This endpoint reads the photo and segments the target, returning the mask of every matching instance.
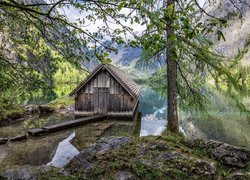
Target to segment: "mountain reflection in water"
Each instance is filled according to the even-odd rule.
[[[141,118],[141,124],[140,137],[144,136],[153,135],[161,135],[161,133],[165,130],[167,121],[161,118],[157,118],[154,114],[149,114],[151,115],[146,115]]]
[[[179,129],[187,138],[194,139],[210,139],[215,140],[250,149],[250,124],[249,115],[245,113],[239,112],[238,108],[230,107],[225,107],[225,102],[220,101],[227,101],[226,97],[221,98],[214,97],[212,102],[213,106],[213,112],[209,112],[209,116],[201,113],[193,114],[182,112],[179,117],[180,125]],[[140,112],[142,113],[141,124],[141,131],[140,136],[155,135],[160,135],[162,131],[166,128],[167,120],[166,121],[167,113],[166,115],[167,107],[167,100],[154,91],[148,87],[142,88],[142,93],[140,99]]]
[[[68,163],[74,156],[79,154],[80,152],[72,145],[70,141],[75,137],[75,133],[72,133],[69,137],[65,139],[61,142],[59,144],[55,154],[51,162],[50,162],[46,165],[51,165],[57,167],[62,167]]]
[[[141,112],[141,117],[134,121],[108,120],[92,123],[46,135],[41,137],[29,137],[27,141],[21,142],[10,142],[5,145],[1,145],[0,150],[0,170],[2,169],[11,167],[15,165],[23,165],[27,164],[32,165],[38,165],[47,164],[59,167],[62,167],[66,164],[85,147],[96,142],[99,138],[107,136],[134,136],[138,137],[152,135],[160,135],[166,128],[167,121],[166,118],[166,99],[162,97],[150,88],[143,88],[140,99],[140,103],[138,111]],[[180,130],[185,134],[187,138],[208,138],[228,143],[233,145],[242,146],[250,149],[250,123],[246,115],[234,114],[224,114],[222,115],[216,115],[212,116],[208,119],[202,116],[180,116]],[[37,127],[54,124],[67,121],[74,119],[74,116],[70,115],[46,114],[44,115],[31,117],[20,123],[2,127],[0,127],[0,137],[5,137],[10,138],[25,133],[27,129]]]

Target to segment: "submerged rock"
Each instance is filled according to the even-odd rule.
[[[8,138],[0,138],[0,145],[6,144],[8,142]]]

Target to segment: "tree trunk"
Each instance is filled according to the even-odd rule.
[[[178,123],[177,104],[177,68],[176,57],[174,56],[174,52],[173,41],[172,43],[170,39],[174,34],[173,22],[170,20],[174,19],[169,17],[167,19],[167,25],[166,29],[167,35],[167,43],[166,47],[167,55],[166,61],[167,65],[167,92],[168,108],[167,117],[168,123],[167,128],[172,132],[178,132]],[[167,0],[167,7],[173,6],[174,4],[174,0]]]

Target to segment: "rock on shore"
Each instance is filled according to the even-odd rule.
[[[163,179],[161,178],[173,179],[250,179],[249,164],[249,151],[223,143],[212,141],[199,140],[194,141],[186,140],[179,136],[167,133],[160,137],[147,137],[143,138],[123,137],[104,137],[100,139],[95,143],[83,149],[80,154],[74,157],[65,167],[60,169],[47,166],[43,166],[39,172],[36,170],[40,167],[16,167],[0,173],[0,177],[10,179],[12,178],[23,179],[27,178],[32,179],[47,179],[53,176],[59,179],[114,179],[122,180],[143,179]]]
[[[36,114],[41,113],[49,113],[54,112],[54,109],[48,106],[44,105],[39,105],[41,106],[35,105],[27,105],[29,106],[25,106],[23,109],[25,114],[28,115]]]
[[[239,168],[243,168],[246,164],[247,160],[248,162],[250,158],[250,152],[245,149],[237,147],[224,143],[212,140],[196,140],[194,141],[186,141],[186,145],[191,148],[199,148],[205,150],[209,153],[210,157],[226,165],[234,166]]]

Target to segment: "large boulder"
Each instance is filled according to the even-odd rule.
[[[192,172],[196,175],[200,176],[201,175],[205,175],[210,176],[214,175],[216,171],[216,167],[215,163],[204,160],[196,160],[192,169]]]
[[[229,180],[249,180],[250,178],[250,172],[240,171],[239,170],[234,172],[233,172],[228,175],[227,178]]]
[[[99,139],[96,143],[82,150],[79,155],[75,156],[66,167],[66,171],[82,173],[89,173],[95,166],[95,161],[98,156],[100,156],[111,151],[112,150],[120,148],[123,145],[129,142],[130,138],[128,137],[105,137],[100,139]]]
[[[219,146],[212,150],[212,155],[214,158],[222,163],[233,166],[242,167],[244,167],[246,162],[248,161],[248,153],[246,150],[239,148],[226,144],[221,144],[223,145]]]
[[[237,147],[224,143],[212,140],[192,140],[184,142],[185,145],[191,148],[193,148],[197,147],[206,150],[209,154],[210,152],[211,157],[222,163],[226,165],[240,167],[240,168],[244,167],[246,163],[250,160],[250,151],[247,150],[243,148]]]

